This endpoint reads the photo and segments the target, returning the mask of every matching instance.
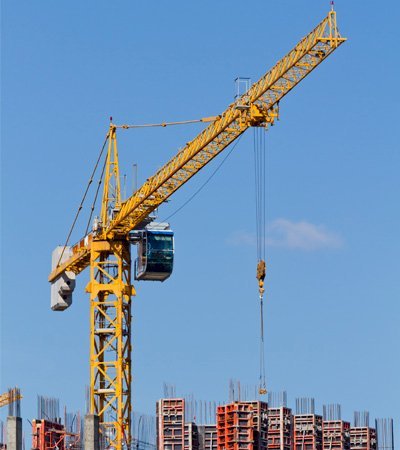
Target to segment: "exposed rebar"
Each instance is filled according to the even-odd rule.
[[[369,427],[369,412],[367,411],[355,411],[354,414],[354,427]]]
[[[50,397],[46,397],[38,394],[37,401],[37,419],[43,419],[48,420],[54,422],[60,423],[61,420],[60,415],[60,406],[58,398]]]
[[[8,391],[9,401],[10,399],[8,406],[8,414],[9,416],[13,416],[20,417],[21,415],[21,407],[20,403],[21,395],[20,389],[17,387],[13,387],[15,388],[9,388]]]
[[[268,395],[268,406],[273,408],[282,407],[287,407],[287,392],[285,391],[281,391],[279,392],[269,392]]]
[[[323,419],[326,421],[330,421],[341,420],[341,405],[339,404],[326,404],[328,405],[323,405]]]
[[[377,450],[394,450],[394,445],[393,422],[393,418],[380,418],[375,421],[377,436]]]
[[[307,397],[303,397],[301,398],[296,398],[295,402],[296,404],[296,414],[300,415],[305,414],[315,414],[315,399],[313,398]]]

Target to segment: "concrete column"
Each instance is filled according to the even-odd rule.
[[[7,450],[22,450],[22,420],[20,417],[8,416],[7,419]]]
[[[96,415],[86,415],[84,422],[84,450],[100,450],[99,431],[99,417]]]

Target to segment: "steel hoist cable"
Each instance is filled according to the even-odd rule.
[[[69,231],[62,251],[57,264],[57,268],[60,265],[67,246],[85,201],[105,148],[107,142],[109,138],[108,132],[93,170],[73,221]],[[126,129],[137,128],[160,127],[165,127],[173,125],[185,125],[195,123],[204,123],[216,121],[216,115],[204,118],[192,120],[148,124],[116,125],[116,128]],[[93,215],[95,206],[98,198],[99,192],[102,182],[105,169],[106,161],[105,161],[101,172],[93,202],[90,208],[90,213],[86,228],[85,235],[88,233]],[[195,197],[205,186],[215,174],[223,164],[234,148],[240,139],[240,137],[227,156],[212,174],[194,195],[169,217],[174,215]]]
[[[170,218],[174,216],[179,212],[197,196],[206,186],[221,168],[226,161],[232,153],[235,148],[240,141],[242,136],[239,136],[239,137],[233,144],[231,148],[220,163],[205,181],[187,200],[179,207],[172,213],[163,220],[163,222],[167,222]]]
[[[74,228],[79,216],[82,209],[89,190],[101,159],[107,142],[110,135],[107,134],[94,167],[87,185],[82,198],[79,206],[69,231],[64,245],[58,261],[56,267],[58,267],[62,260],[65,250],[68,245],[71,236]],[[85,233],[87,234],[88,227]]]
[[[258,285],[260,306],[260,352],[259,394],[264,396],[267,392],[266,385],[264,330],[264,310],[263,299],[265,290],[264,285],[264,281],[266,273],[266,265],[265,261],[266,257],[266,139],[265,141],[266,130],[261,127],[253,127],[254,164],[255,190],[256,216],[256,232],[257,254],[257,268],[256,277],[258,281]]]
[[[167,122],[156,123],[138,124],[130,124],[116,125],[116,128],[127,129],[149,128],[150,127],[164,127],[178,125],[184,125],[196,123],[203,123],[212,122],[216,120],[218,116],[212,116],[199,119],[179,121]]]
[[[97,201],[100,189],[103,179],[106,166],[106,157],[104,160],[102,171],[99,178],[93,202],[91,206],[90,214],[89,217],[86,228],[85,235],[87,235],[90,227],[94,211]]]

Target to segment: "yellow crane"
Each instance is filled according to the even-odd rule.
[[[20,394],[20,390],[17,388],[13,388],[8,390],[8,392],[1,394],[0,395],[0,407],[2,407],[8,405],[21,399],[22,399],[22,395]]]
[[[106,136],[107,152],[104,174],[103,192],[100,216],[95,219],[92,231],[87,233],[75,246],[58,247],[53,253],[53,269],[48,278],[52,285],[52,310],[63,310],[71,304],[76,275],[90,266],[90,281],[85,289],[90,295],[90,412],[98,416],[112,447],[118,450],[129,447],[131,436],[131,298],[136,293],[131,279],[132,266],[131,243],[137,244],[138,250],[134,277],[139,280],[164,280],[171,274],[173,259],[173,236],[167,225],[152,224],[151,213],[162,204],[176,191],[250,127],[269,127],[279,115],[279,101],[346,40],[339,33],[336,21],[336,12],[332,9],[326,17],[284,57],[273,68],[267,72],[219,116],[202,120],[210,123],[206,127],[125,201],[121,200],[120,180],[117,145],[117,130],[130,128],[132,126],[111,124]],[[257,275],[261,296],[264,289],[265,263],[259,260]]]

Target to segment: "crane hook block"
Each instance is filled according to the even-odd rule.
[[[51,283],[51,309],[54,311],[62,311],[68,308],[72,303],[72,294],[75,287],[75,274],[70,271],[63,272],[63,273]],[[71,247],[58,246],[52,253],[52,268],[53,270],[60,264],[72,256],[72,252]]]
[[[257,265],[257,276],[256,276],[258,280],[264,280],[266,275],[266,264],[264,260],[260,260]]]
[[[264,260],[260,260],[257,265],[257,272],[256,277],[258,281],[259,285],[259,289],[260,297],[262,297],[264,293],[265,289],[264,288],[264,281],[266,274],[266,264]]]

